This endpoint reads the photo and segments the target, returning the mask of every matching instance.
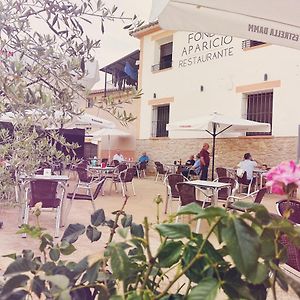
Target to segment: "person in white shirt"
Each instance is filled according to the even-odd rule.
[[[113,156],[113,160],[115,160],[119,161],[119,163],[126,161],[125,160],[123,156],[124,155],[122,155],[120,150],[117,150],[117,153]]]
[[[241,161],[238,165],[238,167],[242,170],[246,172],[248,181],[253,179],[253,173],[254,169],[258,167],[258,165],[256,161],[252,159],[251,154],[249,153],[245,153],[244,156],[244,160]]]

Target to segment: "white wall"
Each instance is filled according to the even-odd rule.
[[[197,42],[193,41],[188,42],[189,33],[177,32],[173,35],[173,68],[152,74],[151,66],[158,63],[155,51],[155,44],[150,35],[144,36],[144,51],[142,77],[142,86],[143,92],[141,112],[140,138],[147,139],[151,136],[152,106],[148,104],[148,100],[152,100],[155,92],[158,99],[174,97],[174,102],[170,104],[170,122],[216,111],[228,115],[242,116],[244,107],[243,94],[235,92],[237,86],[260,83],[264,82],[264,73],[268,74],[268,81],[281,80],[281,87],[273,89],[273,136],[296,136],[300,119],[299,113],[300,105],[300,51],[272,45],[247,51],[242,51],[242,40],[234,38],[230,44],[219,47],[214,50],[203,51],[182,57],[183,47],[190,46],[196,47]],[[233,55],[180,68],[182,58],[190,58],[223,49],[233,47],[229,52]],[[170,132],[168,136],[172,138],[195,137],[207,136],[196,133]],[[206,37],[200,41],[200,46],[203,42],[209,42],[210,38]],[[202,84],[204,91],[199,91]]]

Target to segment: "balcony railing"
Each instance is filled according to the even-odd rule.
[[[162,61],[158,64],[152,66],[152,72],[154,72],[165,69],[170,68],[172,67],[173,61],[171,60],[164,60],[166,61]]]

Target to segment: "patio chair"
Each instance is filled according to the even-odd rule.
[[[140,162],[135,166],[136,168],[136,170],[138,178],[141,178],[143,174],[144,179],[146,176],[146,174],[147,162]]]
[[[230,177],[220,177],[214,180],[215,182],[230,183],[231,186],[229,190],[229,188],[223,188],[218,191],[218,199],[221,200],[227,200],[229,196],[234,196],[239,187],[239,186],[238,182],[234,179]]]
[[[168,211],[168,205],[171,213],[172,201],[173,200],[179,200],[179,194],[176,184],[177,186],[177,183],[186,181],[187,179],[187,178],[180,174],[171,174],[166,177],[167,188],[167,194],[165,206],[165,215]]]
[[[110,165],[112,166],[116,166],[120,165],[120,162],[117,160],[112,160]]]
[[[61,207],[62,201],[60,200],[64,197],[62,192],[61,198],[57,198],[57,188],[60,184],[64,193],[64,187],[59,182],[53,181],[36,180],[30,182],[30,191],[31,197],[28,197],[28,192],[26,198],[24,214],[23,220],[23,224],[28,224],[29,218],[29,214],[30,208],[34,207],[38,202],[42,202],[42,208],[49,208],[56,209],[56,213],[55,220],[56,218],[55,233],[55,237],[59,237],[59,232],[61,217]],[[26,237],[25,233],[22,237]]]
[[[242,176],[242,177],[237,176],[238,182],[239,185],[242,190],[245,187],[247,187],[247,191],[246,195],[249,196],[251,194],[251,190],[256,184],[256,177],[254,177],[250,180],[247,179],[247,174],[245,170]],[[243,194],[245,194],[246,193],[240,192]]]
[[[288,209],[289,207],[291,210],[291,212],[289,218],[290,221],[297,225],[300,225],[300,202],[296,200],[289,200],[289,205],[287,200],[281,200],[277,202],[276,203],[276,208],[279,215],[282,216],[284,215],[284,211]]]
[[[230,209],[242,212],[246,212],[248,210],[236,207],[234,204],[235,201],[242,201],[247,199],[248,198],[252,198],[255,196],[254,202],[252,203],[260,204],[262,201],[267,191],[267,188],[263,188],[261,189],[243,197],[229,196],[226,204],[224,204],[224,207],[228,209]]]
[[[170,174],[170,170],[166,169],[165,169],[163,164],[157,161],[155,162],[156,170],[156,174],[155,181],[157,181],[159,177],[161,177],[163,182],[165,182],[167,175]]]
[[[182,206],[185,206],[192,203],[195,203],[199,205],[203,208],[205,208],[211,205],[211,202],[205,201],[197,200],[196,196],[196,188],[193,186],[187,183],[183,182],[180,182],[176,184],[178,191],[179,195],[179,199],[178,212]],[[201,219],[198,219],[196,227],[196,233],[198,233],[200,229],[201,221]],[[177,216],[175,222],[177,223],[179,219],[179,216]],[[202,192],[202,190],[201,189],[197,189],[198,191]]]
[[[217,177],[220,178],[228,177],[227,174],[227,169],[225,168],[220,167],[216,168]]]
[[[103,188],[106,178],[107,177],[103,177],[98,180],[99,181],[94,181],[90,184],[89,189],[90,193],[93,187],[96,186],[95,192],[87,194],[76,193],[77,189],[82,188],[82,187],[77,185],[73,193],[69,193],[67,194],[67,198],[71,200],[70,201],[67,209],[66,210],[66,215],[67,217],[71,209],[72,203],[73,205],[74,200],[77,200],[90,201],[92,205],[94,212],[95,210],[95,204],[94,204],[96,199]]]
[[[134,186],[133,181],[136,170],[132,167],[133,168],[128,168],[120,172],[118,176],[114,178],[113,178],[110,189],[111,192],[112,184],[115,184],[116,188],[118,183],[119,184],[120,184],[122,192],[122,195],[125,196],[125,191],[127,191],[127,184],[129,183],[131,184],[134,196],[136,195]],[[116,189],[117,191],[117,188]]]

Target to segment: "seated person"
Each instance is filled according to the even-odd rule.
[[[146,153],[147,152],[143,152],[138,161],[139,161],[139,163],[145,162],[148,163],[150,159],[149,158]]]
[[[120,150],[117,150],[115,155],[113,156],[113,160],[115,160],[119,162],[120,163],[124,162],[125,160],[123,156],[124,155],[122,155]]]
[[[253,173],[254,169],[258,167],[258,163],[254,160],[252,158],[250,153],[245,153],[244,156],[244,160],[243,160],[238,164],[238,168],[242,171],[246,172],[247,176],[247,180],[250,182],[253,178]],[[242,177],[243,174],[238,174],[239,177]]]
[[[194,165],[195,164],[194,155],[191,155],[189,159],[186,161],[185,166],[190,167]]]
[[[200,154],[197,154],[196,156],[196,160],[194,164],[189,168],[186,168],[183,172],[182,170],[182,175],[186,177],[188,177],[190,175],[200,175],[201,167]]]

